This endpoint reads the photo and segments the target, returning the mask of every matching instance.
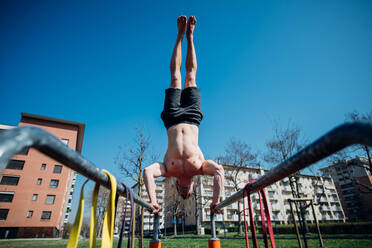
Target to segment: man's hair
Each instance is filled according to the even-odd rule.
[[[184,200],[185,199],[186,199],[190,197],[191,195],[192,194],[188,195],[188,194],[193,184],[191,183],[190,185],[186,186],[182,186],[178,183],[178,179],[176,182],[176,187],[178,192]]]

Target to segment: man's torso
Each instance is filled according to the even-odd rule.
[[[204,157],[198,145],[198,128],[196,125],[181,123],[171,127],[167,129],[168,139],[168,146],[167,151],[164,158],[164,164],[167,170],[167,175],[174,177],[191,177],[195,175],[201,174],[201,166],[204,161]]]

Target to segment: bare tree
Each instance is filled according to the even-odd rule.
[[[70,234],[73,226],[73,224],[68,222],[64,224],[63,227],[63,231],[62,238],[66,238],[69,237]]]
[[[165,216],[170,216],[173,225],[174,231],[174,235],[177,236],[177,219],[185,210],[185,208],[181,199],[174,189],[171,190],[173,191],[169,193],[167,198],[167,202],[165,205],[164,212]]]
[[[347,113],[345,117],[346,121],[367,121],[372,122],[372,111],[371,111],[368,113],[361,114],[358,112],[356,111],[354,111],[350,113]],[[371,175],[372,173],[372,166],[371,151],[371,147],[364,145],[363,145],[358,144],[351,147],[354,148],[354,152],[362,151],[366,156],[368,160],[368,166],[366,167],[365,168],[370,171]]]
[[[351,159],[356,156],[366,156],[366,157],[368,161],[368,165],[362,165],[362,167],[366,169],[372,173],[372,164],[371,151],[371,147],[366,146],[366,145],[357,144],[350,147],[347,147],[340,151],[334,154],[327,159],[328,164],[334,164],[344,162]],[[345,122],[356,121],[367,121],[372,122],[372,111],[362,114],[355,110],[352,112],[348,112],[350,113],[345,114]]]
[[[372,164],[371,151],[371,147],[365,145],[357,144],[346,148],[334,154],[327,159],[327,162],[331,164],[346,163],[346,161],[350,161],[353,157],[358,156],[366,156],[368,164],[360,163],[355,163],[352,165],[364,168],[372,174]],[[355,111],[345,114],[345,122],[354,121],[365,121],[372,122],[372,111],[363,114],[358,112],[359,111],[353,110]],[[358,179],[354,178],[354,183],[358,185],[358,189],[359,193],[363,194],[372,193],[371,187],[362,183]],[[349,173],[347,176],[351,178],[354,177]]]
[[[106,210],[107,202],[108,198],[109,200],[110,190],[104,187],[100,187],[99,190],[97,199],[96,212],[96,218],[97,224],[96,235],[97,237],[101,237],[102,233],[102,229],[103,225],[104,217]],[[92,204],[93,188],[91,188],[87,197],[87,205],[91,206]],[[88,226],[90,225],[88,220]],[[88,231],[88,236],[89,234],[89,229]]]
[[[237,140],[232,138],[229,142],[225,148],[225,153],[217,159],[221,163],[225,165],[231,165],[231,169],[225,170],[225,175],[226,181],[232,185],[236,193],[240,188],[244,182],[240,179],[243,178],[240,176],[244,169],[250,166],[257,166],[257,154],[253,153],[251,147],[243,141]],[[242,212],[241,205],[241,200],[238,203],[238,234],[241,235],[243,234],[242,222],[241,217]]]
[[[267,151],[264,157],[264,160],[269,163],[273,166],[281,163],[287,160],[301,149],[305,144],[300,139],[301,134],[301,130],[290,122],[285,128],[281,128],[277,123],[274,127],[274,134],[273,138],[266,142]],[[295,201],[295,206],[298,217],[301,221],[305,245],[307,248],[306,233],[308,229],[305,219],[305,213],[307,206],[301,201],[298,205]],[[288,177],[290,185],[293,198],[301,198],[300,187],[299,178],[300,180],[300,172],[296,172]]]
[[[194,201],[195,211],[196,235],[201,235],[201,215],[203,214],[203,210],[209,203],[210,205],[210,199],[206,199],[208,198],[202,196],[201,193],[200,189],[201,181],[202,180],[200,176],[197,176],[195,182],[195,188],[192,195]]]
[[[90,217],[84,217],[83,220],[81,228],[81,232],[80,234],[84,237],[86,238],[89,237],[90,231]]]
[[[156,161],[156,156],[149,151],[150,145],[150,136],[145,134],[144,128],[140,128],[136,127],[136,135],[131,144],[127,145],[126,149],[120,148],[119,154],[115,159],[115,163],[118,167],[122,174],[126,177],[131,179],[138,184],[139,188],[138,195],[141,196],[142,192],[142,187],[144,183],[142,175],[145,167],[154,161]],[[144,209],[145,208],[141,207],[140,218],[141,222],[140,223],[139,247],[142,248],[143,246],[143,223]]]

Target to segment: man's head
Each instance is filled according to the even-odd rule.
[[[179,181],[180,180],[176,180],[176,187],[179,194],[183,199],[187,199],[191,196],[193,192],[193,188],[194,182],[192,180],[188,183],[184,184],[186,185],[181,185]]]

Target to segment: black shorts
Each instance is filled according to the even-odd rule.
[[[181,123],[186,123],[195,125],[199,126],[203,118],[203,114],[201,111],[201,103],[200,88],[196,87],[188,87],[183,90],[174,88],[169,88],[165,90],[165,96],[164,109],[161,115],[164,124],[167,129],[174,125]]]

